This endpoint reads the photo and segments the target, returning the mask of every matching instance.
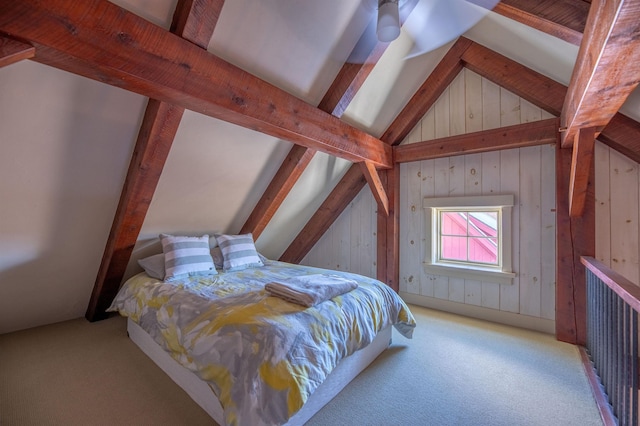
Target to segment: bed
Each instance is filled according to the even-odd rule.
[[[191,276],[170,282],[151,277],[143,272],[131,278],[123,285],[109,310],[128,317],[128,331],[131,339],[204,409],[221,425],[286,425],[303,424],[330,400],[390,344],[392,326],[404,337],[411,338],[415,321],[409,309],[393,290],[379,281],[359,275],[268,260],[264,260],[262,266],[204,276]],[[282,282],[297,277],[318,275],[357,281],[357,288],[311,307],[302,306],[272,295],[265,288],[265,283]]]

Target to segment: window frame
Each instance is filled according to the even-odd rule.
[[[427,273],[476,280],[494,282],[501,284],[512,284],[515,274],[512,268],[512,234],[511,229],[514,195],[492,195],[484,196],[445,197],[424,198],[423,207],[426,211],[426,225],[425,229],[426,237],[424,267]],[[440,259],[441,237],[439,226],[440,215],[444,211],[498,211],[498,265]]]

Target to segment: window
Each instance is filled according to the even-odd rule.
[[[513,195],[489,196],[424,198],[423,207],[427,210],[426,219],[427,244],[425,266],[428,273],[509,284],[515,275],[512,271],[511,258],[511,215],[514,199]]]

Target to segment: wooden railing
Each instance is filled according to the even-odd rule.
[[[605,424],[613,424],[637,426],[639,422],[638,363],[638,312],[640,312],[640,288],[596,259],[583,256],[582,263],[586,266],[587,304],[587,335],[586,356],[598,379],[598,383],[594,383],[593,376],[590,380]],[[599,397],[598,391],[602,392]]]

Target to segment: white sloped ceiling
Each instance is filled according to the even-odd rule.
[[[83,316],[100,263],[147,99],[131,93],[29,61],[0,68],[0,271],[0,333]],[[134,259],[160,250],[155,238],[160,232],[193,234],[219,232],[238,232],[292,145],[290,143],[192,112],[185,112],[134,252]],[[319,103],[365,24],[357,17],[363,0],[227,0],[208,49],[228,61],[314,105]],[[446,47],[408,61],[402,59],[411,46],[405,35],[391,45],[342,119],[379,137],[446,51]],[[578,48],[492,14],[468,33],[470,38],[567,84]],[[350,164],[319,153],[256,244],[261,252],[272,258],[279,257]],[[168,29],[176,0],[112,0],[119,5]],[[138,269],[134,260],[128,269],[128,276]]]

